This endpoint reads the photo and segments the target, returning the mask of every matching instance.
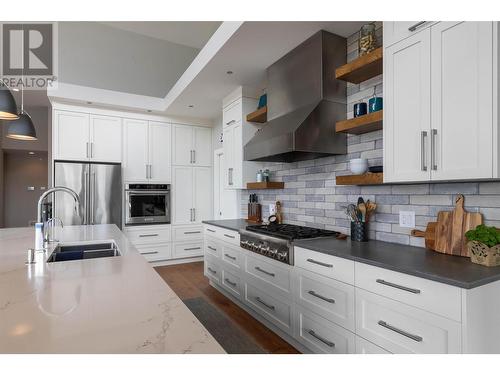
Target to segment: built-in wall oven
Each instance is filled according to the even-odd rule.
[[[125,225],[138,225],[161,224],[170,224],[171,205],[170,184],[125,184]]]

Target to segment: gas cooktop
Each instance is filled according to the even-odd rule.
[[[301,239],[336,236],[340,234],[339,232],[295,225],[287,224],[270,224],[268,225],[257,225],[247,226],[246,229],[248,231],[280,238],[290,241]]]

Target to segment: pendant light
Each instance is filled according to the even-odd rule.
[[[22,73],[21,100],[21,110],[19,114],[18,119],[9,122],[6,137],[11,139],[20,140],[37,140],[35,128],[30,115],[24,110],[24,54],[22,63],[23,67]],[[24,38],[23,41],[24,44]]]
[[[17,106],[14,98],[10,90],[4,82],[0,80],[0,120],[14,120],[19,118],[17,111]]]

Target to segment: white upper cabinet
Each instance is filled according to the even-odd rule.
[[[90,149],[90,156],[92,160],[110,162],[122,162],[122,119],[117,117],[92,115],[90,117],[90,132],[91,136]]]
[[[430,130],[430,30],[427,29],[385,49],[384,54],[384,124],[383,128],[384,138],[384,181],[401,181],[428,180],[430,177],[428,141]]]
[[[123,172],[125,181],[140,181],[147,180],[148,156],[148,122],[143,120],[125,119],[124,122],[124,155]]]
[[[171,133],[171,127],[168,123],[153,122],[149,122],[149,162],[150,166],[149,175],[149,179],[154,182],[167,182],[171,180],[171,144],[172,140]]]
[[[54,159],[64,160],[87,161],[114,162],[122,162],[122,121],[119,117],[91,115],[87,113],[56,110],[53,133],[54,135],[53,141]]]
[[[493,177],[493,69],[493,22],[440,22],[431,28],[431,101],[432,112],[431,125],[431,158],[432,180],[440,180],[486,178]]]
[[[431,26],[435,22],[427,21],[399,21],[395,22],[384,22],[383,29],[383,44],[387,47],[408,37],[417,33]]]
[[[211,129],[203,127],[181,125],[175,124],[173,127],[173,165],[198,166],[211,166],[212,162],[212,137]]]
[[[244,146],[254,135],[262,125],[248,122],[246,120],[246,114],[253,112],[257,109],[257,100],[252,98],[241,96],[241,87],[238,92],[240,96],[235,98],[236,92],[231,94],[224,100],[223,115],[223,146],[225,158],[224,176],[224,189],[246,189],[247,182],[252,182],[256,180],[256,174],[258,170],[263,168],[263,164],[258,162],[243,161]]]
[[[124,171],[124,180],[130,182],[150,182],[167,183],[171,181],[171,126],[167,123],[130,119],[124,119],[124,161],[123,165]]]
[[[54,127],[53,131],[54,137],[53,139],[54,159],[67,160],[88,160],[90,156],[90,139],[89,114],[76,112],[62,111],[55,111],[54,116]]]
[[[384,182],[416,182],[498,178],[498,79],[498,40],[494,36],[498,31],[497,22],[438,22],[385,48],[384,57]],[[391,21],[383,28],[394,28]]]

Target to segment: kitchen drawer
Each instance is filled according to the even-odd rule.
[[[234,267],[238,269],[241,269],[241,265],[243,264],[243,255],[240,249],[235,247],[236,246],[225,244],[223,244],[222,247],[221,257],[223,264],[229,264]]]
[[[204,275],[210,280],[218,284],[222,283],[221,282],[221,268],[216,258],[214,258],[209,255],[204,258]]]
[[[457,321],[461,321],[461,292],[460,288],[397,272],[356,262],[355,269],[355,286],[369,291],[443,316]]]
[[[355,327],[354,312],[355,308],[354,293],[354,286],[350,285],[301,269],[294,269],[294,290],[293,294],[296,302],[304,307],[325,318],[341,326],[354,332]]]
[[[171,251],[171,247],[169,243],[165,243],[161,244],[156,244],[136,245],[137,250],[145,257],[147,261],[151,262],[169,260],[172,256]]]
[[[222,251],[222,246],[221,242],[212,238],[208,237],[206,237],[204,241],[204,244],[205,254],[209,254],[215,257],[220,258]]]
[[[221,229],[218,234],[220,236],[219,238],[226,242],[235,246],[240,246],[240,236],[238,232],[236,231],[229,230],[225,229]]]
[[[219,236],[219,232],[223,229],[221,228],[216,226],[204,224],[204,234],[210,236],[218,238]]]
[[[369,341],[364,339],[359,336],[356,336],[355,339],[356,350],[356,354],[393,354],[388,351],[374,344]]]
[[[240,300],[242,297],[242,292],[244,288],[242,281],[237,272],[234,272],[227,267],[223,265],[221,267],[222,276],[221,274],[221,285],[227,290]]]
[[[305,249],[298,247],[294,247],[295,266],[305,269],[309,271],[353,285],[354,285],[354,262],[350,260],[345,259],[325,254]]]
[[[297,307],[297,326],[296,339],[314,353],[341,354],[350,354],[355,352],[355,334],[313,313],[302,307]]]
[[[243,113],[242,112],[242,101],[243,100],[239,99],[225,107],[223,110],[223,127],[226,127],[231,125],[242,120]]]
[[[291,289],[290,270],[288,266],[280,264],[276,261],[267,259],[264,257],[259,255],[247,254],[245,257],[245,272],[257,279],[264,282],[264,284],[271,285],[286,293],[290,293]]]
[[[173,255],[172,253],[173,258],[185,258],[199,256],[203,256],[203,241],[194,241],[196,242],[176,243],[173,244]]]
[[[258,312],[264,317],[271,322],[287,333],[292,334],[292,311],[291,304],[287,301],[281,300],[270,294],[263,291],[247,281],[245,285],[244,293],[245,303]]]
[[[203,240],[203,227],[197,225],[193,226],[189,226],[173,227],[172,232],[173,237],[173,241],[177,242],[182,241]]]
[[[171,238],[171,231],[170,226],[135,226],[133,227],[126,227],[124,231],[127,237],[132,243],[136,245],[143,244],[148,244],[157,243],[170,242]]]
[[[443,353],[461,353],[461,327],[460,323],[445,318],[363,290],[356,288],[356,334],[394,353]]]

